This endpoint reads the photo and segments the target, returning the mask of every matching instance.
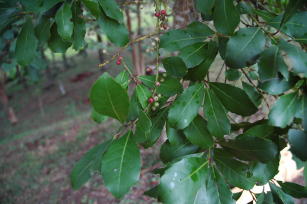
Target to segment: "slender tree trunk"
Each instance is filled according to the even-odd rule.
[[[138,61],[137,51],[135,46],[134,43],[131,43],[132,53],[132,60],[134,67],[136,76],[137,75],[141,75],[142,72],[141,72]],[[133,35],[132,31],[131,22],[130,12],[128,7],[126,7],[125,11],[127,18],[127,25],[129,33],[129,37],[130,41],[133,39]]]
[[[140,74],[143,75],[145,71],[145,68],[144,59],[142,47],[142,41],[139,41],[138,44],[138,48],[139,62]],[[141,14],[140,3],[138,3],[137,6],[137,35],[140,36],[142,35],[141,24]]]
[[[104,49],[100,48],[98,50],[99,63],[103,63],[104,61],[104,57],[103,50]],[[102,38],[99,33],[96,34],[97,40],[97,41],[101,46],[102,44]]]

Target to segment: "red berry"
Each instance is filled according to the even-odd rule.
[[[156,12],[154,15],[156,16],[154,17],[160,17],[161,13],[160,15],[160,12]]]
[[[121,61],[119,60],[117,60],[116,63],[117,65],[121,65]]]
[[[155,84],[156,86],[160,86],[160,82],[157,81]]]
[[[124,58],[121,56],[120,56],[116,59],[119,61],[120,61]]]
[[[149,67],[147,68],[146,69],[146,74],[148,75],[152,73],[152,69]]]
[[[163,26],[164,31],[165,30],[169,29],[168,28],[168,27],[165,23]]]
[[[155,101],[153,97],[150,97],[148,100],[149,103],[151,104]]]
[[[161,12],[161,15],[166,15],[166,10],[161,10],[160,14]]]

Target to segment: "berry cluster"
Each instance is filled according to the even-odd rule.
[[[167,14],[166,10],[160,10],[162,11],[157,11],[155,14],[154,13],[155,17],[159,18],[160,22],[161,20],[160,27],[165,30],[169,29],[168,28],[167,23]]]
[[[159,99],[163,96],[160,94],[154,94],[156,95],[152,96],[148,99],[148,103],[152,105],[151,107],[152,111],[156,111],[159,106],[160,106],[159,101]]]
[[[121,65],[121,64],[123,57],[121,56],[120,55],[117,59],[116,63],[117,65]]]

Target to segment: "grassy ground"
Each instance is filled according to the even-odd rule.
[[[93,146],[111,137],[115,132],[119,124],[113,120],[109,119],[102,124],[97,124],[90,119],[90,107],[87,99],[88,91],[92,83],[102,72],[97,69],[97,56],[91,54],[86,60],[81,57],[75,59],[76,66],[61,73],[56,79],[57,84],[44,90],[44,84],[38,84],[25,88],[13,86],[9,87],[10,103],[16,111],[19,123],[13,126],[8,123],[3,114],[0,117],[0,204],[21,203],[134,203],[155,203],[155,201],[143,196],[143,192],[156,183],[156,179],[151,174],[144,174],[140,181],[122,201],[116,200],[105,188],[99,175],[94,175],[92,180],[78,191],[73,191],[70,186],[69,174],[75,162],[89,149]],[[150,166],[157,158],[155,148],[143,151],[143,166]],[[71,82],[75,76],[84,72],[91,72],[90,76],[77,82]],[[62,82],[67,93],[63,96],[58,87],[58,82]],[[114,75],[118,71],[117,67],[108,67]]]

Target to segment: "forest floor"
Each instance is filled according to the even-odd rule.
[[[103,185],[102,176],[96,175],[83,187],[76,191],[71,189],[69,176],[72,168],[82,155],[92,147],[112,137],[119,125],[115,120],[108,119],[101,124],[95,123],[90,117],[91,111],[87,96],[90,88],[94,81],[102,74],[97,65],[98,59],[97,55],[91,55],[86,58],[81,57],[75,58],[74,66],[61,72],[55,79],[55,85],[46,88],[45,84],[36,84],[26,88],[16,85],[8,88],[10,103],[15,109],[19,122],[13,126],[6,119],[4,115],[0,115],[0,204],[21,203],[38,203],[43,204],[66,203],[87,203],[94,204],[98,203],[107,204],[119,203],[126,204],[138,204],[157,203],[156,201],[142,194],[146,190],[158,183],[157,178],[148,172],[141,175],[141,179],[124,199],[120,200],[114,198]],[[142,151],[142,161],[145,168],[157,162],[157,149],[149,149]],[[115,65],[110,65],[109,69],[114,76],[119,70]],[[59,88],[61,82],[67,94],[62,94]]]

